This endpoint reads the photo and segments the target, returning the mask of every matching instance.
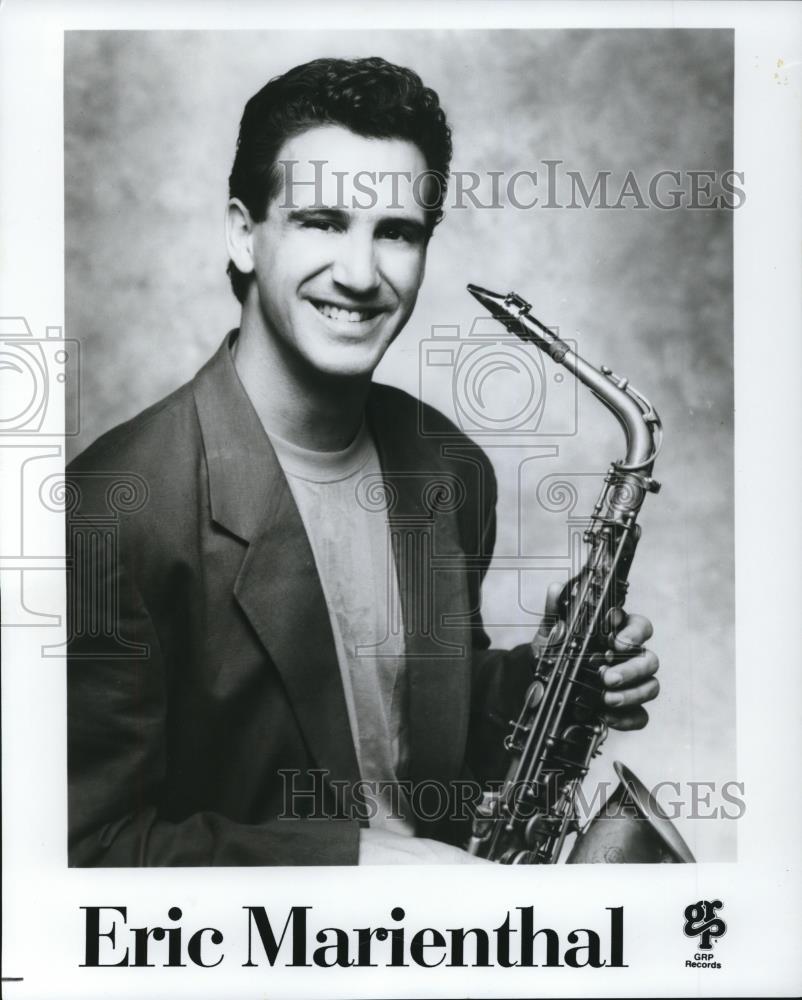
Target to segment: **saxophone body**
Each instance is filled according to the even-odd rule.
[[[650,403],[623,378],[604,366],[598,369],[584,360],[553,332],[532,316],[530,304],[514,293],[503,296],[469,284],[469,292],[513,333],[533,344],[571,372],[617,418],[627,443],[624,458],[611,463],[584,535],[589,551],[582,571],[564,587],[560,600],[560,615],[537,662],[534,677],[517,720],[512,720],[504,744],[511,764],[500,788],[486,792],[477,807],[467,850],[474,855],[507,864],[553,864],[559,860],[569,834],[578,834],[566,861],[572,863],[694,862],[690,849],[644,785],[624,765],[614,762],[621,783],[586,827],[580,827],[578,800],[583,779],[607,736],[607,727],[602,718],[601,671],[615,660],[609,641],[627,593],[627,580],[641,532],[636,520],[646,495],[660,490],[651,474],[663,435],[660,420]]]

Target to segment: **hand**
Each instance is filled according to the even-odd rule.
[[[603,719],[612,728],[620,730],[640,730],[648,723],[648,714],[643,704],[657,697],[660,684],[655,675],[659,668],[658,656],[642,646],[654,634],[651,622],[642,615],[629,615],[618,609],[609,643],[611,649],[622,657],[602,670],[603,696],[605,708]],[[547,594],[544,621],[533,643],[537,655],[541,652],[553,624],[559,616],[559,599],[564,585],[556,583],[549,586]]]
[[[381,829],[362,828],[360,833],[358,865],[439,864],[493,864],[489,861],[470,855],[466,851],[438,841],[392,833]]]

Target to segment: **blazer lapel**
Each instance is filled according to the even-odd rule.
[[[455,511],[465,500],[464,486],[442,457],[438,445],[417,431],[417,421],[403,420],[393,402],[394,390],[374,385],[368,406],[368,418],[377,444],[389,506],[388,511],[395,555],[404,622],[409,699],[410,777],[416,781],[451,778],[461,770],[464,758],[470,703],[470,669],[471,639],[467,618],[469,612],[464,554],[460,545]]]
[[[312,552],[303,523],[276,455],[236,372],[230,352],[233,333],[228,335],[216,354],[196,376],[194,390],[207,461],[212,520],[248,544],[234,590],[235,597],[278,670],[316,766],[327,772],[327,778],[356,783],[359,772],[329,616]]]

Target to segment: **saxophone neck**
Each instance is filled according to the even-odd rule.
[[[620,376],[604,365],[597,369],[575,354],[576,364],[575,373],[616,418],[624,431],[627,447],[623,461],[614,463],[619,471],[639,474],[648,481],[647,486],[656,493],[660,485],[651,479],[651,472],[662,443],[662,424],[658,414],[646,397],[633,387],[625,376]]]
[[[623,430],[626,441],[626,451],[624,459],[613,464],[619,471],[637,474],[648,480],[647,487],[654,490],[659,488],[649,476],[662,441],[662,426],[659,416],[648,400],[631,385],[626,377],[617,375],[607,366],[595,367],[581,357],[553,330],[546,326],[531,314],[531,305],[513,291],[506,296],[469,284],[467,289],[491,314],[524,341],[533,343],[556,362],[571,371],[617,419]]]

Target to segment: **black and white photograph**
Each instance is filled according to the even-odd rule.
[[[72,640],[68,676],[70,863],[78,866],[558,862],[588,809],[615,794],[614,755],[631,761],[609,815],[577,848],[573,861],[690,862],[734,857],[742,792],[734,769],[732,393],[732,222],[746,194],[732,160],[732,31],[330,33],[74,33],[65,38],[66,320],[83,353],[83,420],[68,470]],[[203,94],[188,84],[206,66]],[[588,771],[603,747],[608,767]]]
[[[348,5],[234,6],[174,4],[161,16],[109,15],[88,4],[51,4],[52,30],[17,12],[3,50],[17,67],[9,36],[57,62],[30,111],[57,156],[23,150],[52,179],[0,183],[8,233],[22,233],[25,282],[0,284],[3,496],[3,825],[6,921],[2,985],[7,996],[280,996],[725,995],[756,995],[745,952],[772,891],[786,915],[776,947],[798,935],[795,760],[799,685],[783,643],[800,581],[780,555],[797,532],[775,508],[800,404],[795,365],[799,254],[770,257],[771,233],[790,245],[798,228],[798,192],[789,190],[784,223],[754,123],[761,115],[785,179],[801,156],[787,129],[800,99],[798,5],[744,5],[630,5],[477,4],[412,7],[406,24],[389,3],[369,24]],[[41,968],[28,922],[38,903],[22,881],[35,868],[54,887],[50,969]],[[776,995],[794,995],[800,971],[785,954],[769,981]],[[774,118],[741,82],[748,69],[751,88],[780,102]],[[33,252],[47,231],[37,218],[51,218],[52,251]],[[788,52],[765,56],[785,25]]]

